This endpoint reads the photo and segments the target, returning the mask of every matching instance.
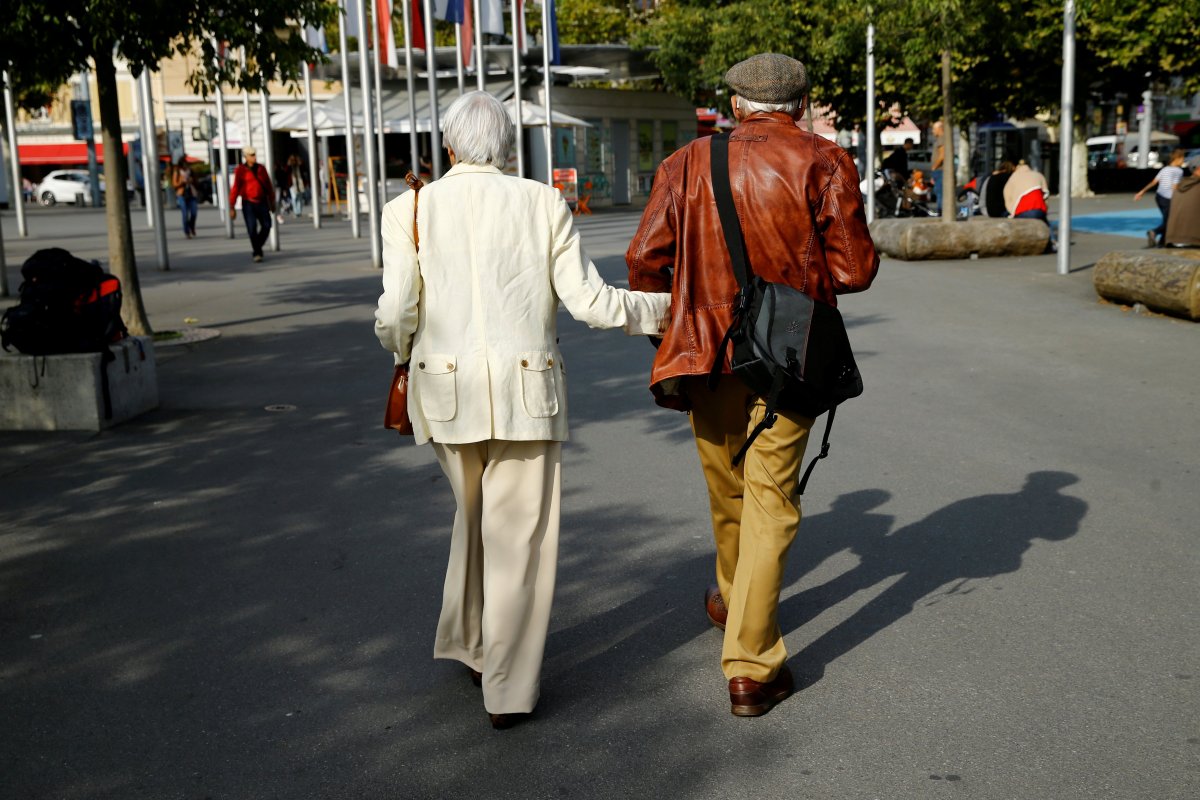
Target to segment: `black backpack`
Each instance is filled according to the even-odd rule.
[[[66,353],[108,352],[108,345],[125,337],[127,332],[120,315],[122,295],[119,279],[103,271],[97,262],[78,259],[62,248],[37,250],[22,266],[23,281],[19,290],[19,304],[8,309],[0,320],[0,343],[6,351],[14,349],[28,355],[50,355]]]

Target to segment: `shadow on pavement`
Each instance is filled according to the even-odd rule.
[[[861,591],[897,579],[842,622],[790,658],[802,685],[811,685],[821,678],[827,665],[910,613],[918,603],[931,605],[976,591],[975,581],[1017,571],[1034,540],[1060,541],[1074,536],[1087,511],[1087,503],[1059,491],[1079,481],[1074,474],[1055,471],[1030,472],[1023,488],[1017,493],[985,495],[960,500],[915,523],[890,533],[891,517],[871,512],[891,497],[885,490],[865,490],[840,496],[829,512],[803,520],[796,550],[805,564],[816,564],[843,548],[857,556],[860,564],[824,584],[804,590],[781,602],[778,621],[786,634],[813,620],[822,610],[838,605]]]

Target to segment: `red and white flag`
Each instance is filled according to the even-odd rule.
[[[380,64],[395,69],[399,68],[399,63],[392,18],[393,8],[393,0],[375,0],[375,21],[379,29],[379,38],[380,44],[378,56]]]

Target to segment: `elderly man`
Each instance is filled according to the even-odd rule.
[[[707,486],[716,548],[716,585],[705,595],[709,621],[725,630],[721,659],[735,716],[759,716],[794,691],[782,636],[776,617],[787,552],[799,526],[800,512],[794,495],[812,419],[794,411],[780,410],[775,424],[758,435],[737,467],[732,462],[753,428],[766,416],[766,402],[731,375],[727,363],[713,391],[705,380],[732,319],[738,287],[722,235],[711,179],[710,139],[698,139],[675,153],[660,165],[646,211],[626,255],[631,289],[653,292],[672,289],[672,319],[652,366],[651,389],[659,405],[691,412],[691,424]],[[759,54],[732,67],[724,77],[734,92],[732,110],[739,123],[728,143],[729,176],[749,263],[762,279],[791,286],[832,305],[836,294],[866,290],[875,276],[879,261],[867,228],[856,170],[848,154],[835,144],[798,127],[809,83],[803,63],[782,54]]]
[[[242,197],[242,212],[252,249],[253,262],[263,262],[263,246],[269,236],[275,205],[275,192],[267,169],[256,161],[256,149],[247,146],[243,151],[244,163],[238,166],[235,172],[229,196],[230,210],[230,219],[236,219],[235,203],[238,197]]]

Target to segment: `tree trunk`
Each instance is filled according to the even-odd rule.
[[[1072,189],[1071,193],[1073,197],[1091,197],[1095,194],[1090,188],[1088,177],[1088,154],[1083,125],[1076,124],[1072,126],[1073,137],[1071,142],[1072,152],[1071,166],[1072,172]],[[1060,147],[1065,145],[1061,140],[1064,138],[1060,135]]]
[[[123,293],[122,317],[131,335],[152,335],[142,299],[134,252],[131,221],[126,190],[127,172],[126,161],[123,155],[116,73],[111,48],[100,47],[94,56],[104,151],[104,173],[107,186],[106,210],[109,250],[109,271],[120,280]],[[147,175],[146,192],[152,191]]]
[[[942,220],[948,222],[956,221],[957,203],[957,183],[955,171],[955,139],[952,121],[951,92],[951,53],[947,48],[942,54],[943,133],[942,195],[940,199],[942,206]]]

